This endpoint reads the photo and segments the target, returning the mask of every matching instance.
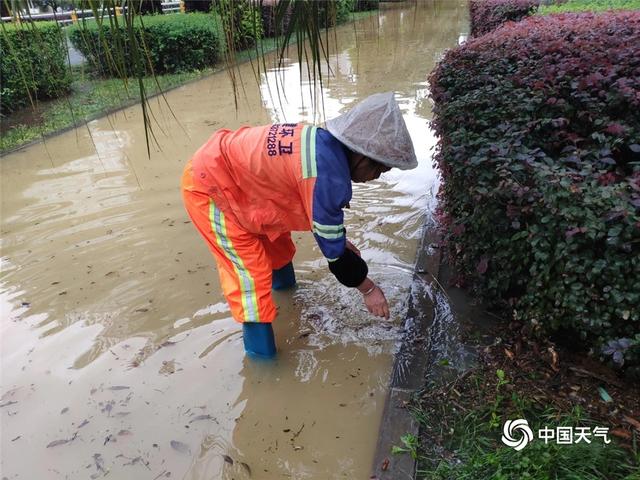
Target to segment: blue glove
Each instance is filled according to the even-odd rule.
[[[243,322],[243,338],[245,351],[249,356],[258,358],[267,359],[273,358],[276,354],[276,349],[272,323]]]
[[[282,268],[272,271],[272,289],[277,290],[284,290],[295,286],[296,282],[295,274],[292,262],[290,262]]]

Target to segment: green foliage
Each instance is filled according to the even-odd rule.
[[[319,27],[323,28],[330,27],[344,23],[349,20],[350,14],[355,10],[356,4],[356,0],[337,0],[333,1],[321,0],[316,2],[317,13],[315,17]]]
[[[396,445],[392,446],[391,453],[395,455],[397,454],[408,453],[413,459],[417,459],[418,457],[419,440],[417,436],[411,433],[407,433],[401,437],[402,447]]]
[[[568,0],[567,2],[556,5],[546,5],[539,7],[538,14],[547,14],[573,12],[578,12],[589,11],[596,12],[610,10],[617,10],[621,9],[628,10],[636,10],[640,9],[640,0]]]
[[[448,246],[457,268],[475,291],[494,304],[515,309],[516,317],[541,325],[546,332],[568,332],[576,344],[593,349],[594,354],[622,355],[625,367],[640,363],[640,345],[630,340],[640,333],[640,150],[639,85],[637,81],[637,46],[640,42],[640,12],[536,16],[504,26],[447,53],[431,78],[435,127],[440,138],[436,159],[443,174],[440,217]]]
[[[337,24],[341,24],[346,22],[349,18],[350,13],[355,10],[356,6],[356,0],[337,0],[336,5],[336,20]]]
[[[505,398],[503,392],[503,387],[510,383],[507,379],[504,370],[498,369],[496,371],[496,376],[498,380],[496,384],[495,391],[495,398],[490,411],[489,427],[493,429],[493,428],[497,428],[500,424],[500,414],[499,414],[502,404],[502,403]]]
[[[418,453],[419,466],[417,478],[432,480],[505,480],[518,479],[541,480],[632,480],[637,478],[639,456],[637,451],[630,453],[613,441],[606,445],[602,438],[591,437],[591,444],[580,440],[569,445],[557,444],[554,439],[546,443],[537,436],[539,429],[562,427],[586,427],[590,430],[597,426],[605,426],[590,419],[579,406],[567,411],[554,406],[542,407],[531,395],[513,390],[507,395],[505,389],[505,373],[498,370],[498,385],[493,391],[483,376],[474,374],[456,387],[464,392],[462,397],[449,392],[458,401],[452,402],[442,398],[436,409],[420,407],[414,409],[414,415],[424,429],[437,441],[437,445],[422,445]],[[518,418],[526,419],[533,433],[533,439],[519,452],[501,442],[502,427],[507,420],[513,420]],[[515,438],[521,437],[516,433]]]
[[[457,453],[452,461],[443,459],[430,471],[420,471],[417,478],[433,480],[506,480],[516,479],[543,480],[553,479],[564,480],[631,480],[637,477],[635,473],[636,467],[630,464],[628,455],[624,449],[613,444],[606,444],[598,438],[590,443],[582,442],[570,445],[558,445],[553,442],[546,444],[537,438],[520,452],[501,444],[499,430],[494,429],[481,409],[468,414],[456,422],[453,433],[450,437],[448,447]],[[546,426],[552,428],[565,426],[567,427],[586,426],[592,424],[578,412],[573,415],[559,415],[550,409],[531,426],[534,433]]]
[[[214,4],[214,11],[220,15],[226,36],[227,45],[232,44],[234,50],[240,50],[250,48],[263,36],[262,16],[259,3],[255,0],[216,0]]]
[[[126,21],[122,16],[117,26],[93,21],[82,22],[70,28],[69,36],[73,44],[88,60],[101,75],[108,76],[130,77],[139,74],[145,75],[182,72],[202,69],[213,65],[220,59],[222,40],[219,24],[213,15],[201,13],[174,15],[152,15],[135,18],[131,26],[134,36],[128,35]],[[134,51],[143,57],[144,71],[136,71]],[[131,45],[134,37],[136,45]]]
[[[55,98],[66,94],[71,82],[66,65],[67,52],[63,30],[54,22],[36,22],[1,26],[0,41],[1,108],[3,113],[10,112],[36,101],[51,98]]]

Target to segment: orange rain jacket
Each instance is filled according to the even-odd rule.
[[[271,270],[280,268],[290,262],[296,252],[289,232],[312,230],[325,257],[335,265],[344,252],[346,239],[342,211],[351,198],[351,180],[345,149],[329,132],[312,126],[297,124],[276,124],[258,127],[243,127],[235,131],[219,130],[198,150],[185,169],[182,188],[186,208],[195,225],[207,242],[217,262],[222,287],[236,321],[272,322],[276,313],[271,294]]]
[[[316,177],[315,140],[316,127],[293,124],[275,124],[259,127],[244,127],[234,132],[227,130],[219,130],[197,151],[193,159],[194,181],[202,185],[216,204],[228,217],[233,216],[235,221],[248,232],[266,235],[272,240],[285,233],[312,229],[312,213],[313,191]]]

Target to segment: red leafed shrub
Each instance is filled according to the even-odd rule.
[[[470,14],[471,36],[479,36],[489,32],[509,21],[519,21],[533,13],[537,8],[540,2],[539,0],[470,0],[469,7]]]
[[[466,282],[491,301],[515,309],[516,315],[540,325],[547,331],[569,332],[575,341],[626,366],[640,365],[640,54],[640,12],[535,16],[502,27],[448,52],[430,78],[434,112],[433,125],[440,139],[435,158],[444,178],[439,195],[443,233],[453,260]]]

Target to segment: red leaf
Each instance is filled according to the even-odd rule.
[[[625,131],[625,128],[621,125],[617,123],[612,123],[607,126],[605,130],[606,132],[611,134],[613,135],[620,136],[624,135]]]
[[[458,236],[465,232],[465,226],[462,224],[457,224],[452,226],[452,231],[453,235]]]
[[[488,258],[486,257],[482,257],[477,265],[476,269],[478,273],[482,275],[487,271],[488,267]]]

